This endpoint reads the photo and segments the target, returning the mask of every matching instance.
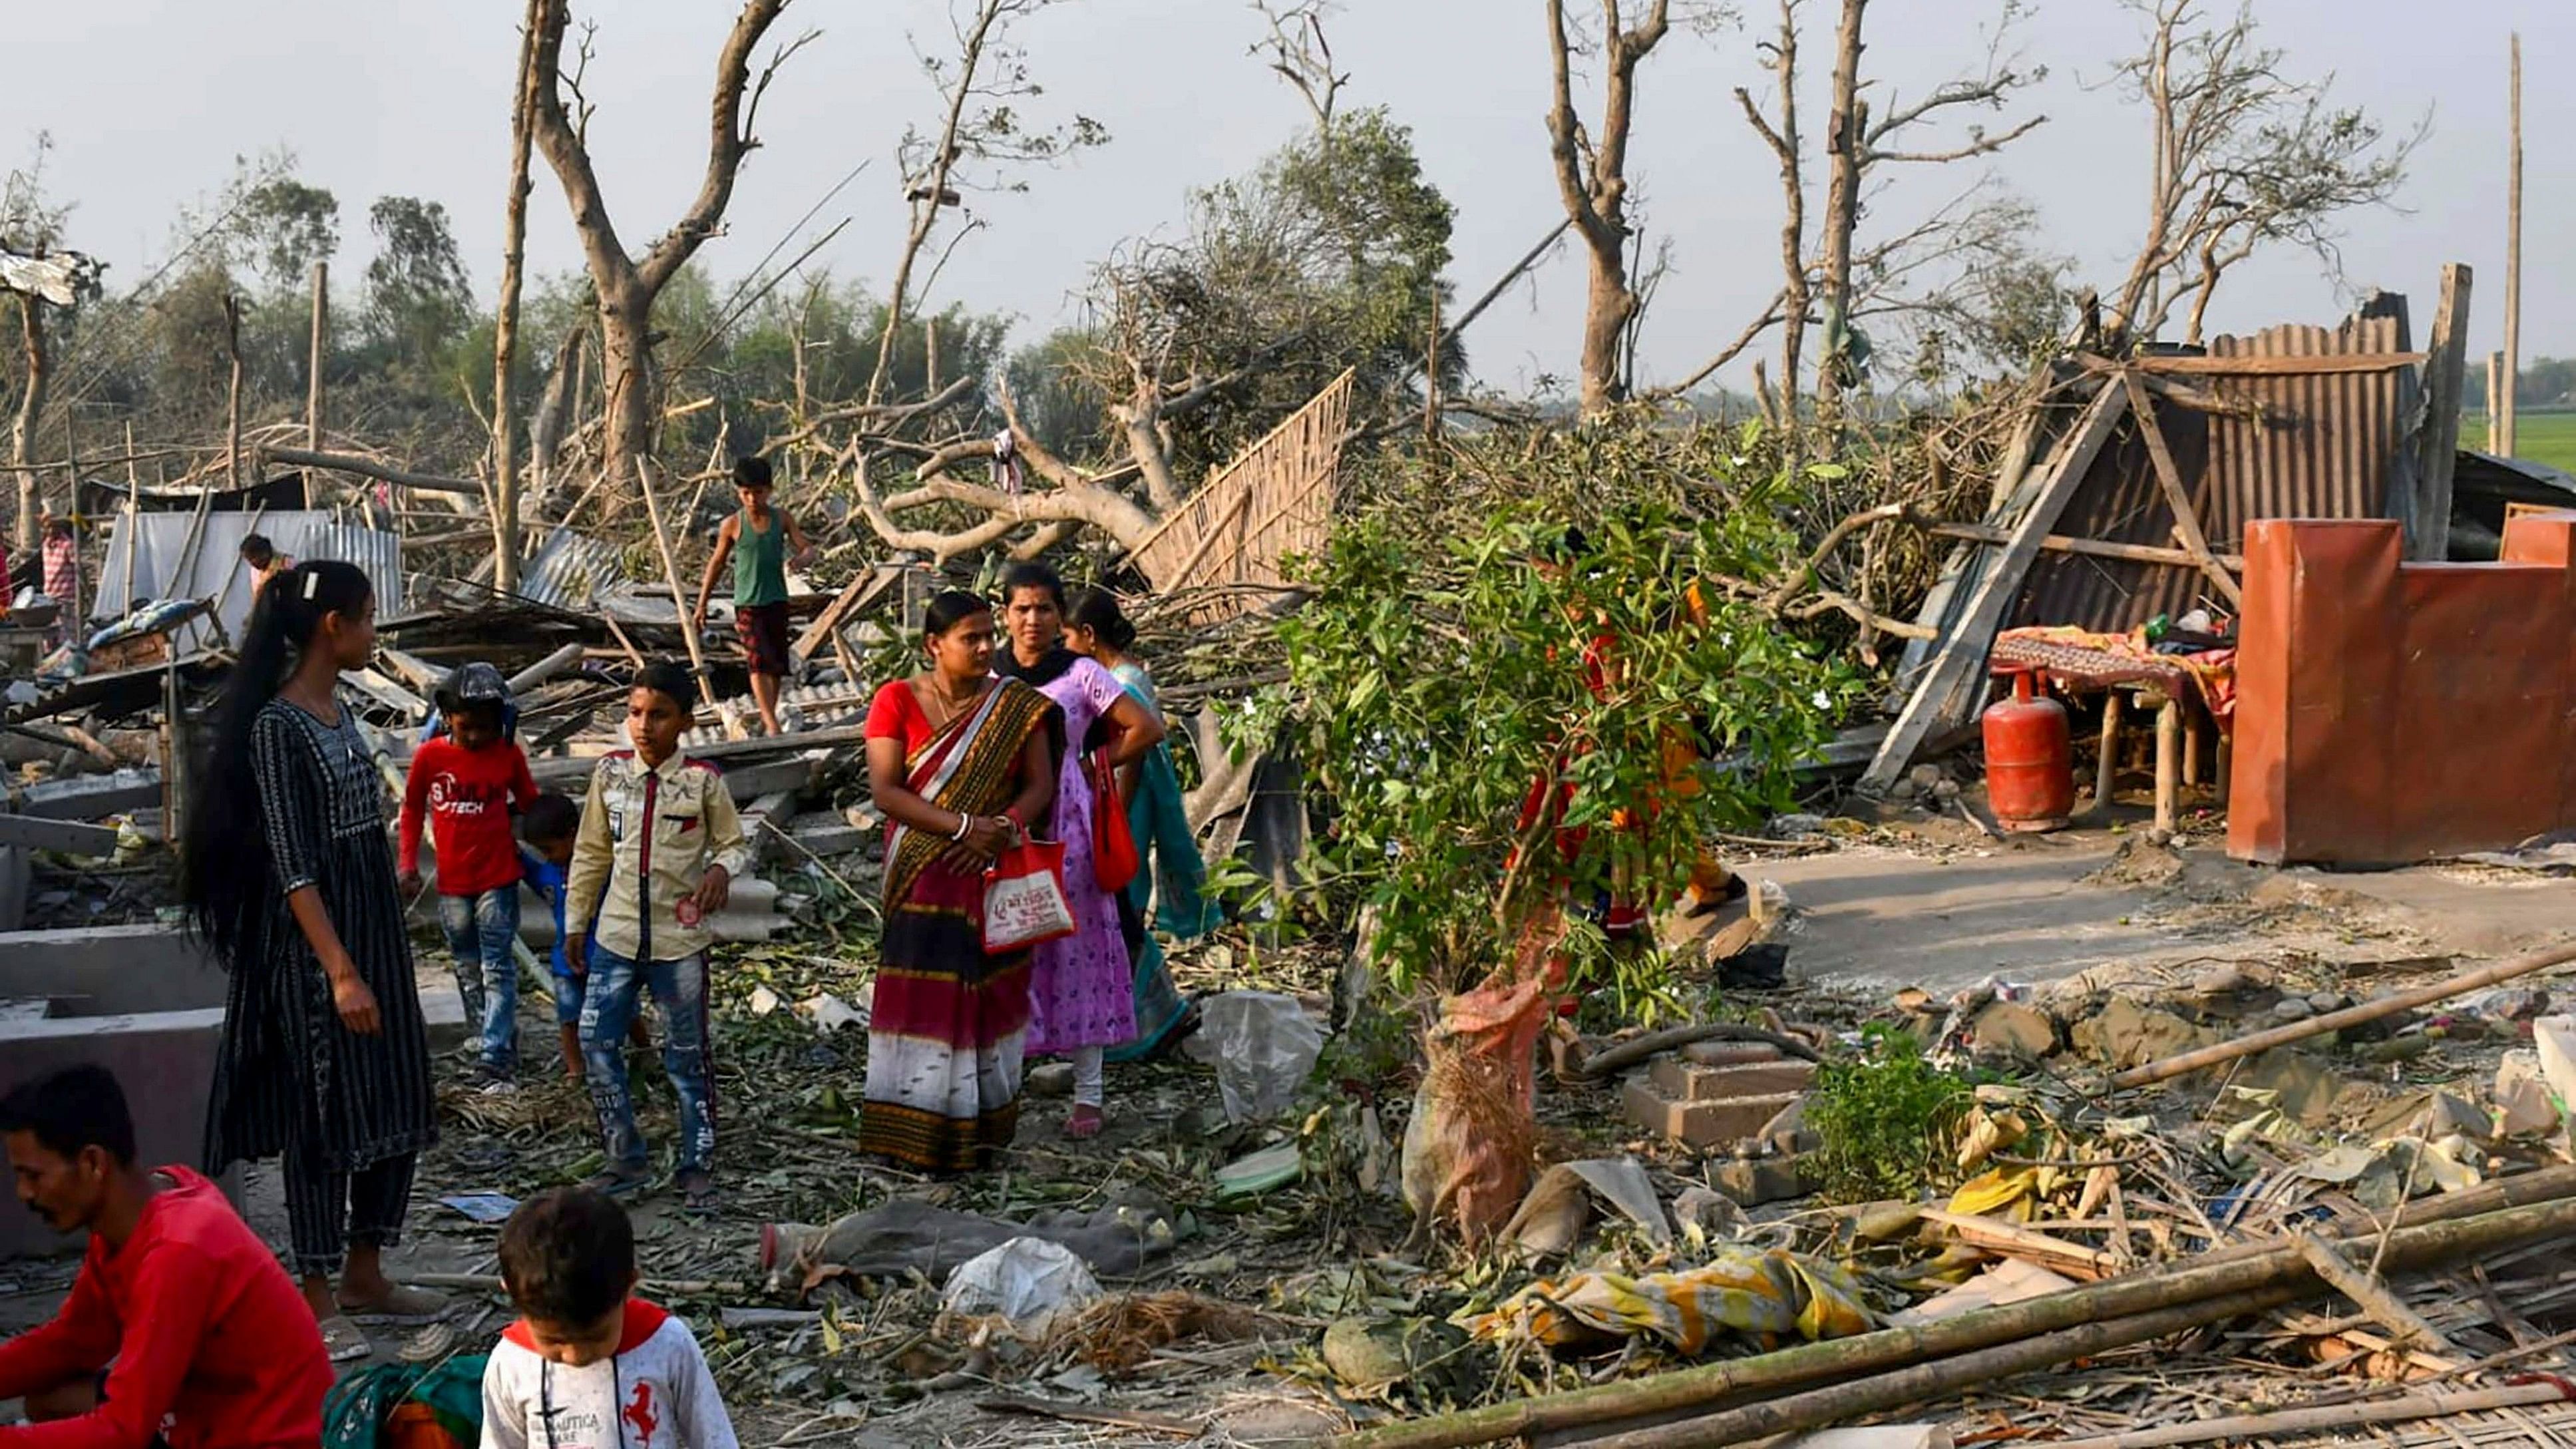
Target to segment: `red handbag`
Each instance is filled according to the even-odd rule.
[[[1093,787],[1093,863],[1095,879],[1102,889],[1113,894],[1124,890],[1136,877],[1141,867],[1141,857],[1128,823],[1127,812],[1116,787],[1115,775],[1104,750],[1087,758],[1086,765]]]

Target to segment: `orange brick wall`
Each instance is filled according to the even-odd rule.
[[[2576,823],[2576,554],[2576,513],[2550,513],[2511,520],[2495,564],[2403,564],[2400,525],[2386,521],[2258,520],[2247,525],[2228,851],[2238,858],[2271,862],[2390,864],[2510,845]]]

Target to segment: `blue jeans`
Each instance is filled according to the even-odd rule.
[[[707,960],[704,953],[642,965],[612,952],[593,941],[583,995],[581,1031],[589,1088],[599,1115],[611,1169],[637,1175],[648,1169],[648,1152],[636,1122],[622,1050],[646,985],[663,1010],[667,1026],[663,1060],[679,1100],[680,1130],[677,1170],[711,1170],[715,1148],[714,1087],[708,1040]]]
[[[518,971],[513,952],[519,929],[521,902],[517,883],[475,896],[439,896],[439,917],[455,959],[456,978],[467,1020],[479,1029],[479,1058],[488,1069],[505,1073],[514,1070],[517,1054],[517,1019]]]

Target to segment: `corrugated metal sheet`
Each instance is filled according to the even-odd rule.
[[[101,615],[122,611],[128,599],[211,598],[228,637],[238,641],[250,610],[250,573],[237,562],[239,545],[254,523],[285,554],[296,559],[340,559],[356,564],[370,577],[380,616],[391,617],[402,611],[406,598],[399,537],[318,510],[281,513],[210,512],[200,521],[185,513],[122,514],[112,525],[99,593]],[[183,552],[191,565],[183,578],[175,576]],[[186,543],[192,532],[198,537],[192,552]]]
[[[402,549],[400,535],[349,521],[337,514],[326,521],[318,521],[305,528],[300,549],[292,552],[299,559],[334,559],[354,564],[367,574],[375,593],[376,610],[380,616],[393,617],[405,611],[408,596],[402,566]]]
[[[2241,554],[2245,524],[2257,518],[2398,518],[2413,478],[2412,417],[2418,406],[2415,369],[2395,366],[2368,372],[2196,376],[2187,380],[2227,402],[2246,405],[2244,413],[2210,414],[2158,399],[2156,417],[2213,551]],[[2216,591],[2196,569],[2048,552],[2032,569],[2006,625],[2069,624],[2107,632],[2123,632],[2160,614],[2179,615]],[[2074,537],[2175,548],[2174,520],[2138,430],[2124,425],[2071,501],[2056,531]],[[2214,357],[2297,357],[2406,352],[2409,348],[2403,298],[2381,297],[2364,313],[2335,328],[2284,325],[2247,337],[2215,337],[2206,351]]]
[[[557,527],[522,569],[519,595],[558,608],[578,608],[590,604],[605,585],[619,579],[616,551],[597,540]]]

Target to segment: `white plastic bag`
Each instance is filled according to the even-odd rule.
[[[1044,1338],[1058,1313],[1077,1312],[1104,1292],[1083,1260],[1061,1244],[1031,1236],[1015,1237],[959,1266],[950,1276],[943,1291],[943,1306],[953,1313],[981,1317],[997,1315],[1007,1320],[1015,1336]]]
[[[1280,993],[1239,991],[1218,994],[1200,1001],[1201,1026],[1186,1042],[1185,1051],[1196,1059],[1215,1065],[1224,1113],[1231,1124],[1264,1119],[1289,1107],[1320,1056],[1324,1037],[1295,998]]]

